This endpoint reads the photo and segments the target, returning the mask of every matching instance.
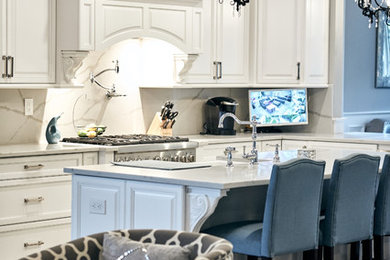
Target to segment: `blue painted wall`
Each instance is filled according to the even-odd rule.
[[[390,111],[390,89],[379,89],[375,88],[375,66],[376,44],[376,32],[374,24],[370,30],[368,27],[368,19],[362,16],[361,11],[356,5],[354,0],[346,0],[345,41],[344,85],[344,112],[386,111]]]

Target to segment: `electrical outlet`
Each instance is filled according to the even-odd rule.
[[[106,213],[106,202],[105,200],[97,199],[90,199],[89,204],[89,212],[92,214],[100,214],[105,215]]]
[[[33,99],[24,99],[25,110],[25,114],[26,116],[33,115],[33,107],[34,109],[33,103]]]

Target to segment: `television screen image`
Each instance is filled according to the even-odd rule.
[[[261,90],[250,90],[249,92],[250,120],[254,115],[260,126],[295,125],[304,124],[308,124],[307,99],[306,89],[265,89]]]

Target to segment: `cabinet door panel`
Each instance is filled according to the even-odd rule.
[[[70,218],[65,218],[63,219],[33,222],[17,225],[9,225],[0,227],[0,243],[2,251],[1,252],[1,259],[18,259],[56,245],[70,241]],[[42,242],[42,245],[34,246],[24,246],[25,243],[33,244],[39,241]]]
[[[216,81],[213,77],[215,74],[215,67],[212,63],[215,61],[216,41],[216,20],[214,13],[216,12],[215,8],[217,7],[214,0],[204,0],[203,3],[204,8],[202,12],[203,26],[203,31],[201,40],[203,49],[194,62],[190,70],[185,78],[185,83],[216,83]]]
[[[123,228],[124,204],[125,183],[121,180],[115,180],[100,178],[93,178],[81,176],[73,176],[72,190],[72,239],[74,239],[90,234],[111,230],[119,229]]]
[[[53,219],[57,218],[70,217],[71,195],[71,180],[70,176],[64,176],[62,177],[40,178],[21,180],[17,184],[11,185],[12,184],[7,185],[8,181],[4,181],[0,184],[2,185],[6,184],[6,186],[0,186],[0,205],[6,209],[1,211],[0,212],[0,225],[6,225],[31,221],[36,221],[44,219]]]
[[[322,0],[320,1],[306,1],[306,18],[305,25],[306,23],[305,38],[305,61],[303,65],[305,82],[306,83],[321,84],[319,83],[328,84],[328,69],[329,35],[329,0]]]
[[[279,1],[267,0],[262,1],[258,1],[258,17],[257,40],[258,44],[257,55],[257,83],[294,83],[298,82],[297,77],[297,63],[300,62],[299,52],[300,40],[300,29],[301,24],[300,19],[302,19],[300,14],[301,4],[301,0],[283,0]]]
[[[93,0],[83,0],[85,1],[80,1],[80,18],[79,16],[80,21],[79,44],[78,44],[80,49],[83,50],[94,50],[95,40],[95,4]]]
[[[27,0],[9,0],[7,3],[7,55],[14,57],[13,73],[14,77],[7,79],[7,83],[47,83],[54,82],[55,52],[55,2],[50,0],[37,0],[33,1]]]
[[[221,5],[215,1],[218,6],[217,23],[218,27],[217,50],[217,61],[222,62],[222,78],[217,81],[220,83],[248,83],[249,53],[249,8],[242,8],[240,16],[237,12],[233,11],[233,7],[229,4],[225,3]]]
[[[6,18],[7,20],[6,0],[0,0],[0,55],[6,55]],[[1,74],[5,73],[5,62],[0,58],[0,81],[1,79]]]
[[[183,200],[184,196],[184,187],[179,185],[173,185],[153,183],[128,181],[126,189],[128,193],[127,196],[127,208],[126,227],[138,229],[147,228],[182,230],[184,226],[183,220],[184,216]]]

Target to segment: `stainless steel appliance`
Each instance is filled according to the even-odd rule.
[[[82,137],[63,138],[62,142],[77,143],[107,146],[115,146],[116,149],[113,160],[117,162],[140,160],[158,160],[184,162],[196,162],[196,148],[198,147],[198,143],[189,141],[189,139],[185,137],[179,137],[136,134],[130,135],[115,135],[99,136],[94,138]]]

